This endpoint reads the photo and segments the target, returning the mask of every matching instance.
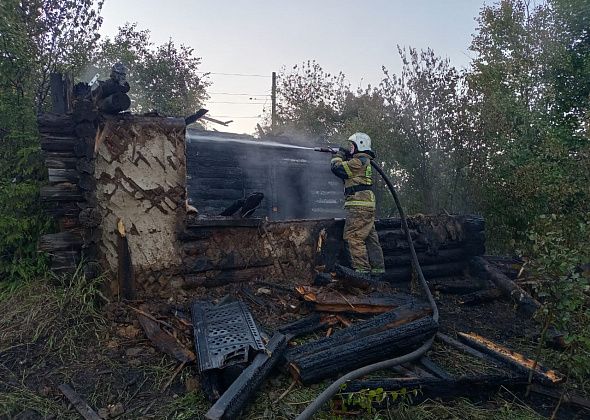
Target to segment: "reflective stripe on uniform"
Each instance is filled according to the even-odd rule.
[[[353,174],[351,170],[348,165],[348,162],[344,162],[343,161],[342,166],[346,172],[350,179],[351,178],[353,177]]]
[[[372,166],[369,164],[366,168],[365,173],[365,177],[370,178],[372,178]],[[371,185],[372,183],[372,179],[370,183]]]
[[[375,201],[365,201],[355,200],[351,200],[349,201],[345,201],[344,206],[345,207],[353,207],[351,206],[358,207],[366,207],[375,208]]]

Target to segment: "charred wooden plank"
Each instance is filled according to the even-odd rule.
[[[590,399],[586,398],[581,395],[571,392],[562,392],[562,391],[549,388],[536,384],[532,384],[530,388],[531,391],[538,394],[551,397],[561,401],[566,404],[577,406],[586,410],[590,410]]]
[[[79,172],[75,169],[65,169],[49,168],[48,166],[48,179],[50,183],[54,184],[66,182],[69,183],[78,183],[80,176]]]
[[[559,383],[563,381],[564,376],[558,372],[544,367],[523,355],[498,344],[486,338],[473,333],[459,333],[459,338],[466,343],[475,348],[507,365],[511,366],[514,370],[523,374],[528,374],[532,369],[533,373],[533,378],[541,383],[550,385]]]
[[[60,135],[73,134],[75,126],[73,121],[70,115],[59,114],[51,113],[43,113],[37,117],[37,121],[40,133],[43,134],[55,134]]]
[[[454,249],[446,249],[438,250],[436,254],[431,254],[424,252],[417,253],[418,258],[420,265],[426,265],[439,264],[460,261],[466,258],[467,254],[464,248],[456,248]],[[387,268],[392,267],[411,265],[411,255],[409,252],[402,255],[391,255],[383,257]]]
[[[288,324],[279,327],[278,331],[288,337],[288,340],[317,331],[318,330],[325,329],[339,322],[335,315],[321,315],[318,313],[314,313],[310,315]]]
[[[63,183],[57,185],[45,186],[41,187],[40,193],[40,197],[42,201],[47,202],[68,202],[83,201],[83,196],[81,191],[76,185],[68,183]]]
[[[464,376],[451,379],[433,378],[390,378],[352,381],[346,384],[343,392],[356,392],[366,389],[374,389],[381,388],[385,391],[395,391],[404,388],[408,391],[417,389],[421,391],[412,400],[415,402],[420,402],[428,398],[432,399],[437,398],[447,399],[462,396],[468,397],[488,395],[496,392],[502,387],[523,387],[527,384],[527,379],[525,375],[514,376],[504,375],[484,375],[480,376]]]
[[[45,167],[49,169],[75,170],[78,162],[78,159],[74,157],[65,157],[60,154],[48,153],[44,153],[45,159]]]
[[[73,136],[69,136],[43,135],[40,142],[41,144],[41,150],[48,152],[72,152],[79,141],[77,137]]]
[[[74,406],[78,412],[84,419],[89,420],[101,420],[101,418],[80,396],[67,384],[61,384],[58,388],[62,393],[70,402]]]
[[[453,375],[444,370],[444,369],[434,362],[428,357],[425,356],[420,359],[420,364],[428,371],[437,377],[442,379],[449,380],[453,378]]]
[[[44,235],[40,237],[38,248],[40,251],[49,252],[77,250],[84,244],[81,235],[73,232],[61,232],[57,233]]]
[[[118,266],[117,277],[120,290],[124,299],[131,300],[135,298],[135,277],[134,268],[132,262],[130,250],[123,221],[119,220],[117,224],[117,261]]]
[[[481,257],[473,257],[471,261],[471,268],[477,273],[481,273],[495,284],[497,288],[501,290],[505,295],[518,305],[519,309],[531,317],[541,306],[539,302],[491,264]]]
[[[320,287],[306,286],[296,286],[296,291],[302,296],[304,300],[312,304],[315,310],[323,312],[346,312],[361,313],[365,314],[369,313],[376,314],[388,312],[395,308],[405,305],[415,300],[410,296],[402,294],[398,294],[390,296],[384,296],[380,295],[376,296],[358,296],[350,294],[345,294],[341,292]]]
[[[183,345],[176,338],[162,330],[157,322],[147,316],[141,314],[137,315],[139,321],[147,336],[157,349],[175,358],[180,362],[189,363],[195,360],[196,358],[195,354],[189,350]]]
[[[93,104],[91,100],[87,99],[79,99],[74,101],[74,107],[72,115],[72,118],[75,123],[79,123],[85,121],[93,122],[98,119],[98,113]]]
[[[485,282],[482,282],[481,279],[473,278],[466,276],[457,276],[453,277],[442,277],[432,278],[427,281],[431,289],[442,292],[452,294],[460,294],[471,293],[480,290],[485,286]]]
[[[450,276],[463,274],[463,273],[467,267],[467,263],[463,261],[449,263],[428,265],[421,265],[421,268],[425,277],[429,279],[440,277]],[[412,268],[409,266],[405,267],[386,270],[386,273],[382,276],[383,280],[393,283],[397,283],[411,280]]]
[[[504,294],[500,289],[496,288],[487,289],[471,293],[462,296],[461,300],[461,304],[466,305],[474,305],[482,303],[487,302],[501,298]]]
[[[286,357],[292,359],[321,352],[337,345],[341,345],[403,325],[424,317],[431,313],[430,307],[425,303],[405,305],[383,314],[371,318],[335,332],[332,336],[328,337],[290,349]]]
[[[429,316],[406,324],[369,335],[341,344],[334,343],[332,347],[319,352],[296,357],[286,355],[290,370],[295,377],[305,384],[314,383],[344,371],[349,371],[353,369],[413,351],[431,337],[438,327],[437,323]]]
[[[253,361],[240,375],[237,379],[217,401],[205,415],[205,418],[210,420],[229,419],[239,418],[240,413],[252,399],[253,396],[262,383],[277,363],[285,350],[287,346],[287,339],[285,335],[277,333],[271,339],[267,346],[267,351],[256,356]]]
[[[445,334],[438,332],[436,335],[436,339],[441,342],[450,346],[460,351],[490,363],[496,366],[500,365],[501,363],[493,359],[489,356],[475,349],[460,342]]]

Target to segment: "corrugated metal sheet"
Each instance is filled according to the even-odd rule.
[[[254,213],[254,217],[267,217],[271,220],[316,219],[343,217],[343,183],[331,173],[328,154],[316,152],[308,149],[274,141],[259,141],[250,136],[227,133],[187,129],[186,140],[187,174],[187,190],[189,203],[198,209],[201,216],[217,216],[236,200],[254,192],[262,192],[265,197],[259,209]]]

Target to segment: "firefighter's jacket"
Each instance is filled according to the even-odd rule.
[[[365,152],[356,153],[348,160],[343,159],[341,156],[337,155],[331,160],[331,169],[333,173],[344,181],[345,193],[345,202],[344,207],[358,207],[375,208],[375,196],[372,190],[372,168],[370,162],[372,157]]]

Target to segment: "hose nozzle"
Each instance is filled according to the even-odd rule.
[[[338,150],[337,148],[323,147],[318,147],[314,148],[314,151],[334,154],[338,152]]]

